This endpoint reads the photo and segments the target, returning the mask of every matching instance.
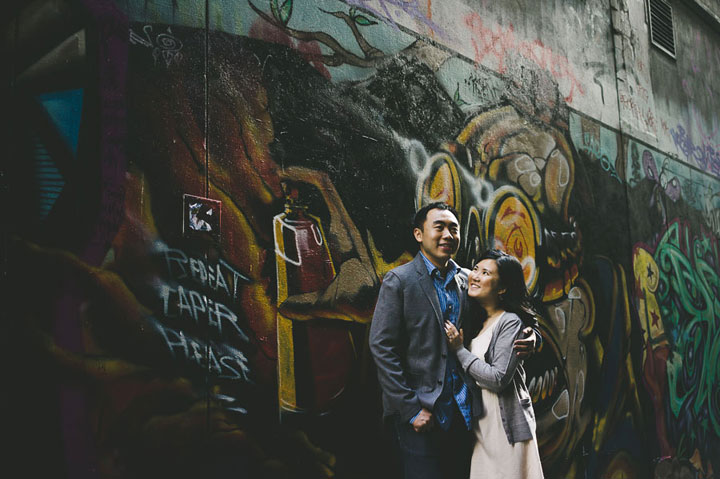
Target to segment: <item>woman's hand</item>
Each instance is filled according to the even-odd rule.
[[[459,332],[452,323],[446,320],[445,324],[445,328],[448,344],[453,351],[457,351],[459,349],[463,346],[463,332],[461,328]]]

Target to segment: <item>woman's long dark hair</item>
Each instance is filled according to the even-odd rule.
[[[499,283],[500,288],[506,289],[499,297],[499,307],[503,310],[517,314],[525,326],[533,326],[537,324],[537,318],[538,314],[532,305],[527,289],[521,264],[515,257],[497,249],[486,250],[480,257],[478,261],[490,259],[495,261],[498,269]],[[464,324],[464,339],[467,345],[478,334],[487,317],[487,313],[478,302],[468,297],[469,313]]]

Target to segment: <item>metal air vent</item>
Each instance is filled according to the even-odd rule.
[[[672,8],[668,2],[664,0],[647,0],[651,42],[657,47],[675,59],[675,34],[673,24]]]

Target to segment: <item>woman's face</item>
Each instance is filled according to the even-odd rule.
[[[468,276],[468,296],[478,301],[482,304],[494,304],[499,301],[498,296],[500,285],[500,280],[496,261],[492,259],[486,259],[477,263]]]

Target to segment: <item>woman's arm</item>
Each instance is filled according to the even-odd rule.
[[[475,380],[480,387],[495,392],[500,392],[511,382],[520,360],[513,350],[513,344],[515,340],[522,333],[523,324],[519,317],[512,313],[505,313],[502,324],[497,325],[499,329],[494,347],[494,353],[487,364],[483,359],[479,358],[462,346],[455,351],[462,368]]]

